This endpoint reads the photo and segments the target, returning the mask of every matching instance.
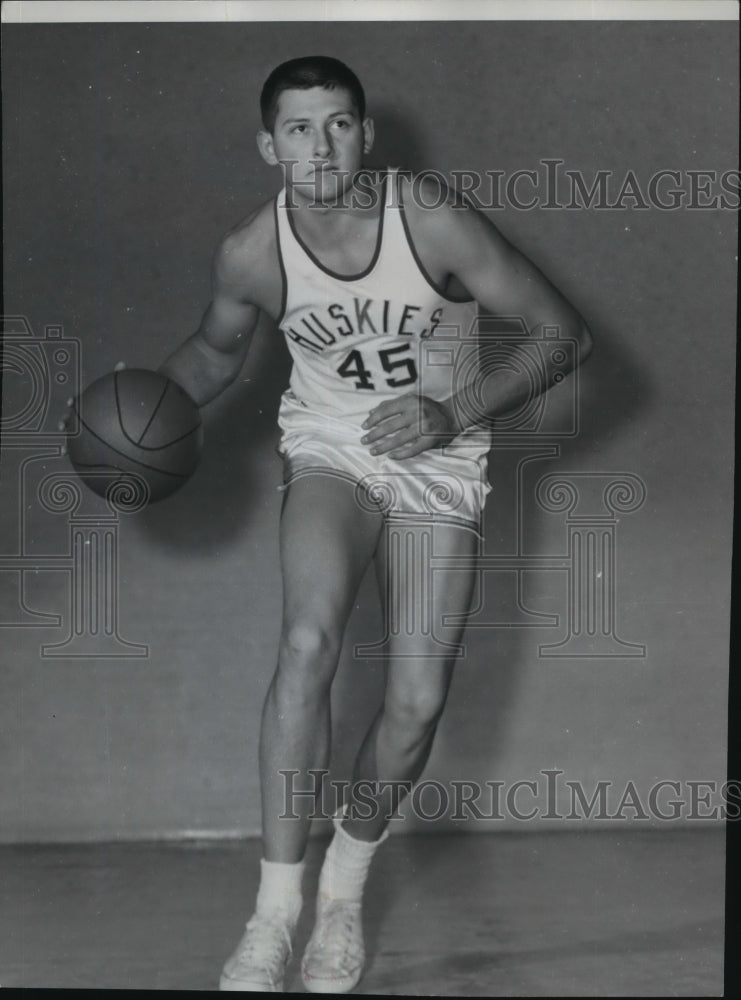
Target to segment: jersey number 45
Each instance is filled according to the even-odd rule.
[[[409,354],[411,346],[409,343],[377,351],[382,369],[390,376],[384,379],[372,368],[367,368],[360,350],[352,349],[337,370],[342,377],[355,379],[354,388],[361,390],[373,390],[377,387],[374,380],[381,378],[387,386],[396,388],[414,384],[418,378],[418,374],[414,359]],[[404,353],[406,357],[399,357]]]

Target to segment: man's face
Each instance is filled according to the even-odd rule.
[[[374,128],[370,119],[360,120],[349,92],[339,87],[331,90],[318,87],[305,90],[294,89],[283,91],[280,95],[273,133],[262,131],[258,134],[258,145],[266,163],[282,165],[286,183],[298,197],[309,201],[320,200],[330,203],[352,183],[352,178],[360,168],[363,154],[371,149]]]

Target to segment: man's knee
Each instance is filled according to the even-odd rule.
[[[294,664],[321,667],[325,665],[331,665],[336,661],[341,645],[341,637],[338,632],[327,626],[316,617],[297,619],[284,623],[280,639],[281,663],[287,666]]]
[[[302,624],[298,622],[284,628],[281,636],[278,666],[273,682],[272,695],[277,701],[279,711],[286,712],[300,710],[315,711],[328,699],[339,653],[339,646],[330,633],[313,623]]]
[[[390,723],[402,731],[418,737],[423,736],[436,727],[445,706],[446,689],[440,685],[433,688],[408,689],[387,695],[384,707],[384,713]]]

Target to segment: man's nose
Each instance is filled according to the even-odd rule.
[[[327,158],[331,151],[331,144],[329,136],[325,129],[317,130],[314,153],[316,158]]]

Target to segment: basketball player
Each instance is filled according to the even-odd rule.
[[[486,476],[487,435],[475,426],[522,405],[534,391],[518,365],[478,381],[475,367],[459,385],[447,365],[433,364],[424,350],[445,329],[467,337],[477,304],[488,314],[522,317],[532,336],[546,323],[577,343],[575,365],[591,351],[591,337],[579,314],[529,261],[510,245],[483,215],[444,196],[434,179],[421,183],[392,171],[379,176],[358,173],[375,137],[361,85],[353,73],[335,58],[307,57],[279,65],[266,81],[260,100],[264,127],[256,137],[261,156],[282,171],[283,190],[228,233],[214,256],[213,297],[197,331],[161,368],[203,406],[236,379],[262,310],[287,337],[294,368],[278,414],[286,484],[279,532],[284,600],[277,668],[264,703],[260,740],[263,840],[261,879],[254,913],[221,978],[221,989],[281,991],[302,901],[302,878],[312,803],[304,798],[286,806],[282,771],[297,771],[295,788],[313,787],[309,770],[327,768],[330,751],[330,690],[355,593],[370,562],[374,561],[385,609],[392,602],[403,620],[420,621],[426,611],[437,635],[455,644],[463,626],[441,627],[445,615],[460,621],[470,607],[478,527],[488,486]],[[359,982],[364,962],[361,905],[367,871],[403,790],[380,782],[415,782],[425,766],[449,687],[455,656],[442,657],[431,627],[408,634],[402,629],[388,631],[386,688],[382,706],[360,744],[353,779],[374,783],[376,809],[339,815],[320,875],[315,925],[301,964],[304,983],[311,992],[347,992]],[[421,596],[410,567],[390,564],[389,531],[403,524],[433,524],[435,554],[457,558],[456,569],[435,571],[433,592]],[[553,377],[546,357],[539,393],[548,389]]]

